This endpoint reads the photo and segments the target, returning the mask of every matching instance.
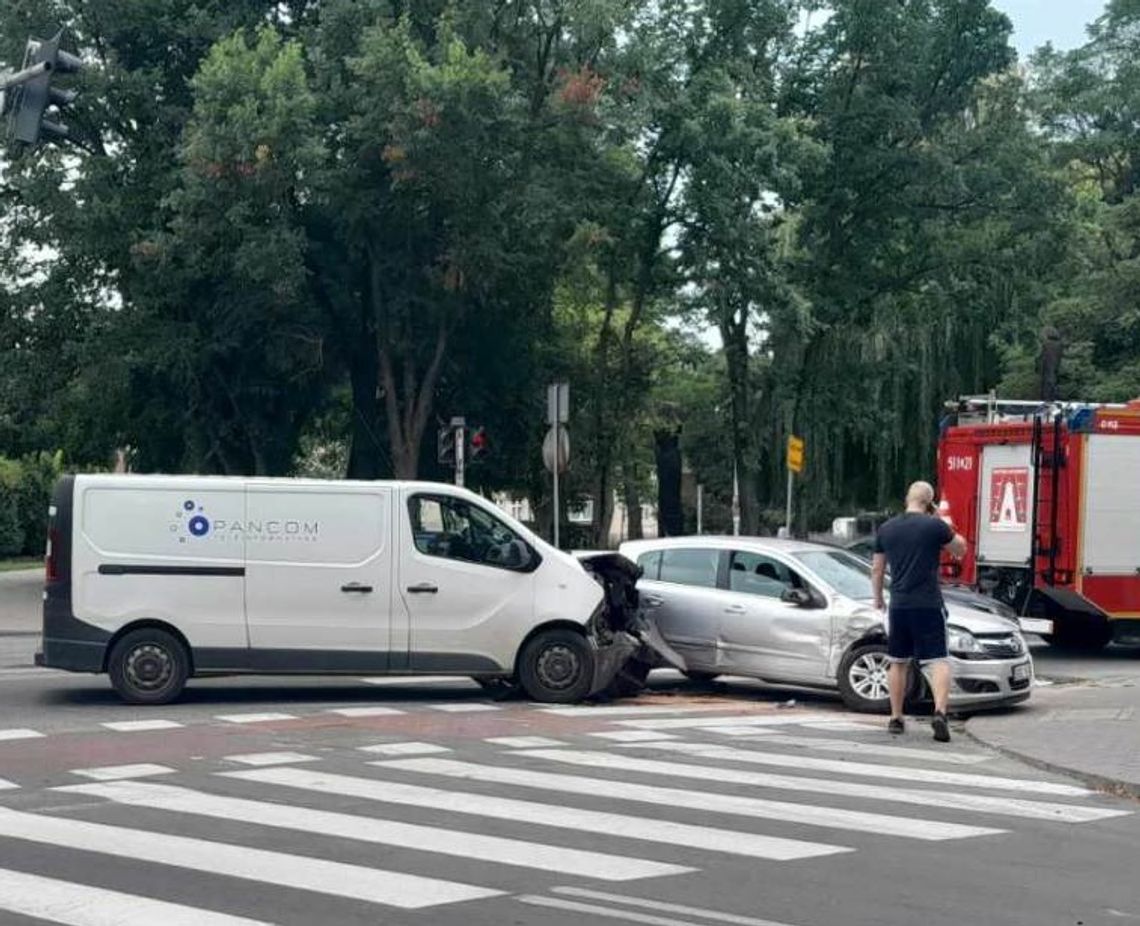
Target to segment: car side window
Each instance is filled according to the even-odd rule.
[[[637,564],[643,570],[643,578],[656,581],[659,577],[661,558],[661,551],[651,551],[640,555],[637,560]]]
[[[506,569],[521,570],[529,565],[534,555],[526,543],[505,524],[488,512],[461,499],[442,496],[416,495],[409,500],[409,511],[415,547],[421,554]]]
[[[772,598],[780,598],[788,589],[805,587],[802,579],[782,562],[763,555],[745,551],[733,551],[730,562],[729,575],[729,587],[732,591]]]
[[[714,549],[671,549],[662,551],[659,570],[659,581],[699,587],[716,588],[720,552]]]

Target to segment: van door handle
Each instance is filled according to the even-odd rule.
[[[371,585],[365,585],[356,582],[352,582],[341,586],[341,591],[347,593],[361,593],[365,594],[370,593],[374,590]]]
[[[438,592],[438,588],[436,585],[429,583],[420,583],[420,584],[408,587],[406,592],[413,594],[434,594]]]
[[[728,614],[739,615],[747,614],[747,610],[744,606],[735,605],[733,606],[729,606],[724,609],[724,612]]]

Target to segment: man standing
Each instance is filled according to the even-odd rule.
[[[947,743],[950,739],[947,712],[951,675],[947,646],[944,604],[940,590],[939,565],[941,551],[945,549],[957,559],[966,553],[966,541],[936,515],[933,487],[927,482],[915,482],[908,489],[905,512],[882,525],[877,534],[873,561],[872,584],[875,606],[881,611],[884,607],[884,575],[889,564],[891,578],[888,628],[889,682],[891,714],[888,729],[895,736],[904,732],[903,708],[911,660],[931,666],[935,709],[932,725],[935,740]]]

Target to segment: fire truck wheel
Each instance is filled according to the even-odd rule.
[[[1112,637],[1112,629],[1106,622],[1098,624],[1091,624],[1072,622],[1055,622],[1055,634],[1044,637],[1050,646],[1059,650],[1078,652],[1096,652],[1107,646]]]
[[[874,642],[854,647],[848,652],[841,662],[838,675],[838,688],[845,705],[852,711],[867,713],[889,713],[889,702],[887,646],[885,642]],[[924,683],[921,672],[915,667],[911,668],[905,702],[909,705],[920,701],[924,692]]]

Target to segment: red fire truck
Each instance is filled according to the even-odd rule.
[[[990,396],[964,398],[949,404],[937,451],[941,514],[968,540],[968,553],[960,563],[946,561],[942,568],[946,582],[966,584],[1009,604],[1025,618],[1052,621],[1051,642],[1060,647],[1098,649],[1113,640],[1140,644],[1140,399],[1123,405],[1107,405],[1002,401]]]

